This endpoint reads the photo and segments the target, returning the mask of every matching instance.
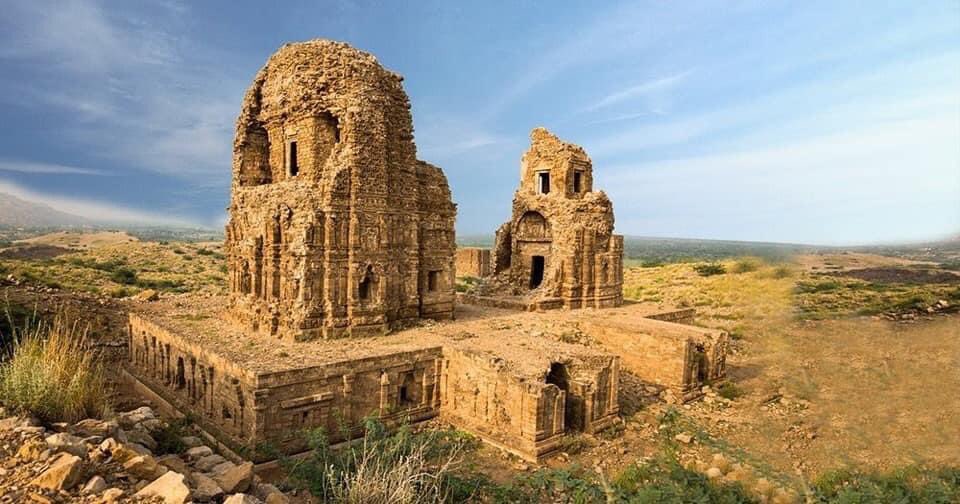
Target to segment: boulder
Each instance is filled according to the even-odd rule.
[[[228,461],[225,458],[216,454],[212,454],[198,460],[194,463],[194,467],[198,470],[204,472],[211,472],[213,468]]]
[[[266,484],[262,483],[257,485],[254,494],[256,497],[262,500],[267,504],[288,504],[289,500],[278,488],[271,484]]]
[[[188,448],[193,448],[201,446],[205,443],[198,437],[194,436],[184,436],[180,438],[180,439],[183,444]]]
[[[693,437],[690,434],[686,433],[680,433],[675,436],[674,439],[679,442],[685,444],[689,444],[693,441]]]
[[[126,443],[124,444],[119,444],[110,452],[114,460],[120,463],[124,463],[129,460],[138,456],[152,456],[152,453],[147,449],[141,445],[134,443]]]
[[[29,461],[38,460],[42,453],[49,448],[45,441],[39,439],[33,438],[22,444],[18,450],[16,455],[20,460]]]
[[[141,302],[150,302],[159,300],[159,295],[157,291],[152,289],[145,289],[139,293],[134,296],[134,299]]]
[[[196,502],[208,502],[220,499],[224,493],[218,484],[211,478],[199,472],[195,472],[191,476],[193,484],[193,497]]]
[[[123,463],[124,470],[130,474],[140,479],[153,480],[166,472],[166,468],[159,465],[151,455],[140,455],[130,459]]]
[[[125,428],[130,428],[137,424],[150,419],[155,419],[156,415],[150,407],[145,406],[128,412],[119,414],[117,418],[120,425]]]
[[[719,478],[723,476],[723,472],[718,468],[716,467],[710,467],[705,473],[708,478],[713,479]]]
[[[105,421],[93,419],[85,419],[74,425],[73,430],[76,434],[87,437],[92,436],[100,436],[105,438],[115,436],[119,428],[119,424],[115,420]]]
[[[186,482],[186,477],[179,473],[169,471],[164,474],[137,492],[134,497],[158,497],[162,499],[165,504],[184,504],[191,500],[191,491]]]
[[[110,488],[104,491],[101,497],[101,502],[106,504],[110,504],[119,501],[119,499],[123,497],[124,491],[118,488]]]
[[[105,480],[99,475],[95,475],[84,485],[81,491],[82,495],[93,495],[98,494],[103,491],[107,489],[107,484]]]
[[[34,479],[30,484],[43,488],[55,490],[68,490],[79,483],[83,472],[83,467],[81,457],[67,453],[62,453],[51,465],[51,466]]]
[[[199,446],[188,449],[185,454],[188,459],[195,460],[201,459],[208,456],[212,455],[213,453],[212,449],[206,446]]]
[[[245,492],[250,486],[254,475],[252,462],[246,462],[242,464],[231,468],[219,474],[215,474],[213,478],[217,483],[226,493]]]
[[[66,452],[81,457],[85,457],[87,453],[87,448],[82,439],[64,432],[48,436],[45,440],[48,446],[55,451],[62,452]]]
[[[151,435],[144,431],[134,429],[126,433],[129,441],[135,443],[139,444],[151,450],[156,450],[157,446],[157,443]]]
[[[253,496],[241,493],[236,494],[232,495],[225,499],[223,504],[262,504],[262,501]]]
[[[187,464],[178,456],[173,454],[169,454],[157,458],[157,462],[162,465],[165,466],[171,470],[185,474],[187,474],[189,470]]]

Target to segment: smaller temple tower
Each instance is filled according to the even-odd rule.
[[[512,294],[529,298],[531,307],[542,308],[612,307],[622,305],[623,262],[623,236],[613,234],[614,222],[612,203],[603,191],[594,191],[591,160],[580,146],[565,142],[541,127],[531,131],[531,148],[522,156],[520,188],[514,193],[512,218],[497,230],[493,259],[496,284],[509,286]]]

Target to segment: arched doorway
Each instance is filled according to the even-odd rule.
[[[583,431],[583,407],[582,398],[573,393],[571,380],[567,368],[564,364],[555,362],[551,364],[550,370],[546,377],[546,383],[555,385],[566,393],[566,398],[564,408],[564,424],[567,430]]]

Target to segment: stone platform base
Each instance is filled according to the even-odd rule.
[[[199,425],[235,454],[261,463],[279,452],[291,454],[307,449],[303,430],[322,428],[332,443],[362,436],[365,418],[376,417],[389,426],[438,417],[528,460],[540,460],[555,451],[562,436],[573,430],[593,432],[606,428],[618,419],[619,358],[602,350],[530,335],[542,322],[536,319],[518,321],[511,317],[508,331],[495,317],[430,324],[379,337],[324,341],[294,342],[247,334],[220,317],[222,305],[210,298],[156,302],[129,316],[130,353],[126,369],[139,386],[160,398],[174,410],[191,415]]]

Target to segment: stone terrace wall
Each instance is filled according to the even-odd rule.
[[[466,247],[456,249],[455,269],[457,277],[468,277],[481,278],[489,276],[491,272],[491,258],[490,249]]]
[[[637,317],[626,320],[596,319],[582,321],[581,327],[608,350],[621,356],[624,368],[649,383],[667,387],[675,401],[686,401],[700,396],[700,388],[709,381],[723,380],[726,376],[725,357],[728,345],[728,335],[723,331]]]

